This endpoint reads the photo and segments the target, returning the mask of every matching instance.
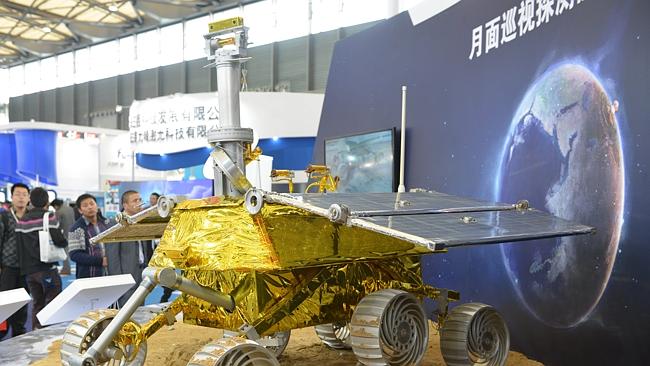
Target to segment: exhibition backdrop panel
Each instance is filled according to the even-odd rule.
[[[24,180],[16,174],[16,146],[15,135],[12,133],[0,133],[0,182],[16,182]]]
[[[138,166],[153,170],[164,171],[190,167],[204,164],[208,157],[212,149],[207,147],[166,154],[150,154],[136,153],[136,159]]]
[[[16,144],[16,151],[17,171],[19,175],[50,185],[57,185],[56,154],[57,131],[41,130],[19,130],[15,132]]]
[[[51,185],[57,185],[58,180],[57,177],[56,160],[57,132],[44,130],[19,130],[14,133],[6,133],[0,134],[0,181],[4,181],[13,183],[18,182],[28,182],[30,179]]]
[[[274,169],[304,170],[311,161],[314,145],[314,137],[285,137],[277,138],[259,139],[258,145],[262,150],[264,155],[272,156],[274,160]],[[152,170],[170,170],[191,167],[204,164],[208,158],[212,150],[209,146],[201,148],[178,152],[165,154],[150,154],[136,153],[137,165]]]
[[[409,188],[419,187],[483,199],[513,202],[527,198],[534,207],[597,228],[596,235],[451,250],[448,254],[427,257],[423,265],[427,282],[459,290],[463,301],[479,301],[495,305],[504,314],[513,335],[513,347],[548,365],[650,365],[650,287],[650,252],[647,247],[650,218],[650,148],[647,142],[650,131],[650,74],[647,63],[650,58],[650,3],[646,0],[523,1],[515,0],[463,0],[441,13],[414,26],[406,12],[337,43],[332,62],[316,146],[331,137],[400,126],[401,85],[408,85],[407,112],[406,183]],[[323,151],[317,147],[313,157],[323,162]]]
[[[273,169],[305,170],[312,161],[312,159],[315,137],[292,137],[284,138],[261,138],[257,144],[262,150],[263,154],[269,156],[273,157]]]

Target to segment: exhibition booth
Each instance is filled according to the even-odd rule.
[[[47,187],[66,199],[90,190],[104,197],[103,207],[115,223],[89,240],[93,245],[119,245],[149,240],[157,245],[148,263],[140,263],[142,279],[101,277],[76,280],[37,316],[50,327],[5,342],[13,347],[53,348],[0,357],[0,362],[49,362],[89,366],[111,362],[133,365],[150,363],[225,366],[332,364],[388,365],[562,365],[645,365],[650,359],[646,344],[650,336],[646,227],[650,224],[646,139],[650,77],[646,70],[650,49],[650,5],[645,1],[513,1],[431,0],[336,43],[325,94],[241,92],[241,64],[247,61],[247,29],[239,17],[211,23],[205,44],[220,92],[172,95],[133,102],[129,109],[129,131],[118,131],[26,121],[0,126],[1,152],[16,158],[0,161],[0,180],[19,180]],[[119,211],[119,197],[127,190],[163,194],[157,203],[132,213]],[[142,306],[153,293],[165,289],[178,295],[170,303]],[[17,292],[13,304],[0,304],[0,318],[29,299]],[[132,292],[116,308],[108,309],[129,286]]]

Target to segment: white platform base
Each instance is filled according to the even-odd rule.
[[[36,315],[41,325],[48,325],[67,321],[71,321],[77,318],[82,314],[90,310],[107,308],[136,283],[130,274],[80,279],[75,280],[60,294]]]
[[[31,298],[26,291],[22,288],[18,289],[10,290],[0,292],[0,322],[4,321],[12,315],[31,300]]]

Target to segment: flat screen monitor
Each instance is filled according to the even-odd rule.
[[[393,192],[395,188],[395,167],[394,163],[395,139],[395,133],[394,129],[383,130],[329,139],[325,139],[325,163],[330,168],[333,175],[340,178],[337,192]]]
[[[7,196],[5,191],[4,190],[0,190],[0,203],[2,203],[7,202]]]

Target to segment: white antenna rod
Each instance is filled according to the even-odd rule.
[[[402,104],[401,125],[401,129],[400,136],[401,134],[400,153],[400,174],[399,181],[398,192],[405,192],[404,178],[405,156],[405,147],[406,125],[406,97],[407,87],[402,85]]]

